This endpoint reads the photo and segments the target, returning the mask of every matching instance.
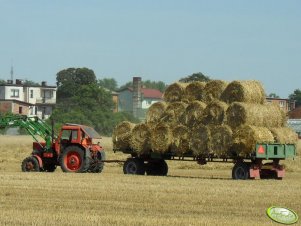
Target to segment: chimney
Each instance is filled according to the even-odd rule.
[[[141,77],[133,77],[133,90],[132,94],[133,106],[133,115],[138,118],[139,114],[138,116],[139,109],[143,108],[142,107],[142,103],[141,86]]]
[[[22,85],[23,84],[23,80],[19,79],[16,79],[16,84],[18,85]]]
[[[7,80],[7,84],[13,84],[13,80]]]
[[[41,85],[44,87],[47,86],[47,82],[46,81],[42,81]]]

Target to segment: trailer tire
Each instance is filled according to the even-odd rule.
[[[146,164],[146,174],[152,176],[166,176],[168,172],[168,166],[165,160],[161,160],[159,161],[154,161],[156,162],[151,161]]]
[[[21,166],[22,171],[25,172],[40,172],[40,168],[38,160],[33,156],[28,156],[30,157],[25,158],[22,163]]]
[[[124,164],[123,166],[123,170],[124,174],[128,174],[143,175],[145,174],[145,170],[144,161],[142,159],[136,158],[128,158]]]
[[[84,150],[77,146],[70,146],[66,148],[61,155],[59,160],[61,168],[63,172],[67,172],[82,173],[87,171],[88,169],[89,163],[88,165],[89,159],[87,158],[85,158]]]
[[[248,164],[244,162],[237,162],[234,166],[232,170],[232,178],[238,180],[245,180],[250,178],[250,171],[249,173],[250,168],[249,164]]]

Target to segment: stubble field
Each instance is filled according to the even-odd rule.
[[[20,167],[21,161],[31,153],[32,138],[28,136],[0,136],[0,225],[156,225],[246,225],[279,225],[270,220],[265,213],[266,209],[273,205],[289,207],[301,215],[301,161],[299,156],[293,161],[284,161],[287,168],[286,176],[282,181],[276,180],[259,180],[235,181],[231,179],[231,172],[232,164],[215,164],[211,163],[205,166],[199,166],[193,162],[168,162],[170,174],[166,177],[138,176],[124,175],[120,164],[114,163],[106,164],[102,174],[70,174],[62,173],[60,167],[53,173],[22,173]],[[102,143],[106,150],[108,159],[126,159],[126,155],[113,153],[110,138],[103,138]]]

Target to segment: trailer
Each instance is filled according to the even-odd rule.
[[[179,156],[175,152],[171,151],[161,154],[162,153],[151,152],[147,154],[139,154],[135,150],[129,149],[124,150],[114,149],[114,152],[121,152],[132,155],[124,162],[123,169],[124,174],[148,175],[159,176],[166,176],[168,173],[168,166],[166,161],[191,161],[201,165],[205,165],[209,162],[228,163],[233,163],[234,165],[232,169],[232,178],[241,180],[250,179],[270,178],[281,179],[285,176],[285,170],[284,166],[280,164],[280,160],[290,159],[294,159],[296,155],[296,145],[292,144],[278,144],[258,143],[252,152],[247,156],[238,156],[234,153],[229,156],[219,157],[213,155],[203,156],[194,156],[192,152],[187,152],[187,154]]]

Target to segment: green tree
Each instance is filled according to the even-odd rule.
[[[5,85],[6,83],[6,81],[2,79],[0,79],[0,85]]]
[[[199,81],[207,82],[211,80],[209,76],[207,76],[200,72],[196,73],[193,73],[193,74],[180,79],[179,81],[182,82],[186,83],[190,82]]]
[[[118,86],[117,85],[117,81],[113,78],[104,78],[99,80],[98,79],[98,84],[103,87],[107,89],[112,91],[116,91]]]
[[[295,100],[296,102],[296,107],[297,107],[301,106],[301,90],[299,89],[295,89],[293,93],[289,95],[289,99],[291,100]]]
[[[26,79],[23,84],[29,86],[39,86],[40,84],[31,80],[28,80]]]
[[[268,96],[268,97],[273,98],[281,98],[275,93],[270,93]]]
[[[142,81],[142,86],[146,88],[152,89],[156,89],[162,91],[160,92],[164,92],[167,86],[163,81],[157,81],[145,80],[147,81]],[[127,82],[127,83],[123,85],[118,89],[121,90],[125,88],[132,88],[133,85],[132,82]]]

